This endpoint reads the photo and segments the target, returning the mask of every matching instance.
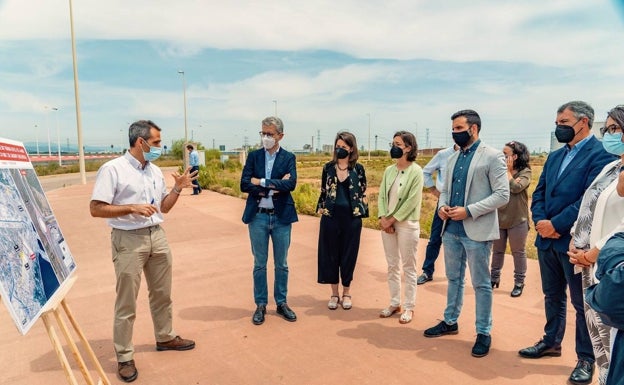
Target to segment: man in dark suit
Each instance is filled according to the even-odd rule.
[[[551,153],[545,164],[537,186],[532,197],[532,216],[538,235],[535,242],[537,249],[545,304],[546,324],[544,328],[545,335],[533,346],[520,350],[519,355],[526,358],[536,358],[561,355],[561,343],[564,335],[566,323],[566,286],[569,287],[571,300],[576,312],[576,332],[575,343],[578,362],[569,379],[572,384],[589,384],[592,379],[595,359],[585,319],[584,312],[581,274],[576,274],[567,254],[571,237],[570,230],[578,215],[580,205],[584,192],[605,165],[616,158],[606,152],[601,143],[590,133],[594,117],[594,109],[583,101],[572,101],[561,106],[557,112],[555,135],[560,143],[567,143],[564,147]]]
[[[295,155],[280,147],[279,142],[283,137],[283,123],[278,117],[267,117],[262,122],[262,131],[260,132],[263,148],[250,152],[243,170],[240,185],[241,191],[248,193],[246,204],[242,220],[248,226],[254,260],[253,276],[254,280],[254,299],[257,306],[251,321],[256,325],[264,323],[268,300],[267,277],[266,269],[268,256],[269,236],[272,241],[275,271],[274,286],[274,298],[277,305],[277,313],[290,322],[296,321],[296,315],[287,303],[288,268],[287,257],[291,234],[292,223],[298,220],[291,192],[295,189],[297,177]]]

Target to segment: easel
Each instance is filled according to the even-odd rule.
[[[75,274],[64,287],[61,293],[55,293],[54,298],[63,298],[53,306],[45,306],[50,308],[44,312],[41,316],[47,332],[53,346],[69,383],[73,385],[78,385],[60,341],[55,330],[52,320],[54,318],[66,340],[77,364],[87,384],[92,385],[96,384],[93,380],[89,372],[74,340],[64,320],[61,315],[61,311],[64,311],[66,317],[71,324],[99,375],[97,385],[111,385],[95,354],[71,312],[65,300],[65,296],[75,281],[76,277]]]

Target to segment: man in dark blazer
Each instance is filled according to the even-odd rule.
[[[533,194],[531,207],[533,220],[538,234],[535,243],[538,253],[543,292],[545,296],[546,324],[544,328],[545,335],[535,345],[520,350],[519,355],[526,358],[536,358],[561,355],[561,343],[564,335],[566,323],[566,286],[569,287],[571,300],[576,312],[576,332],[575,343],[578,362],[569,379],[572,384],[589,384],[592,379],[595,359],[590,338],[585,322],[581,274],[576,274],[567,254],[571,237],[570,230],[578,215],[580,205],[584,192],[605,165],[616,158],[605,151],[602,144],[590,133],[594,117],[594,109],[583,101],[572,101],[561,106],[557,112],[555,135],[560,143],[567,143],[564,147],[551,153],[545,164],[537,186]]]
[[[290,243],[292,223],[298,220],[291,192],[295,189],[297,177],[295,155],[280,147],[279,142],[283,137],[283,123],[278,117],[267,117],[262,122],[262,131],[260,132],[263,148],[250,152],[243,170],[240,185],[241,191],[248,193],[246,204],[242,220],[248,226],[254,263],[253,275],[254,283],[254,299],[257,307],[251,320],[256,326],[264,323],[268,300],[267,273],[266,269],[268,256],[269,237],[272,241],[275,271],[274,286],[274,298],[277,305],[277,313],[290,322],[296,321],[296,315],[287,304],[288,271],[287,256]]]

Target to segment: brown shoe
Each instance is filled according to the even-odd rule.
[[[190,350],[195,347],[195,343],[193,340],[183,339],[179,336],[176,336],[175,338],[169,341],[163,342],[157,342],[156,347],[157,351],[174,350],[179,351]]]
[[[138,372],[136,368],[134,360],[131,360],[126,362],[118,362],[118,374],[121,380],[125,382],[131,382],[135,380],[138,376]]]

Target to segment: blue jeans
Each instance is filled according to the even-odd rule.
[[[275,273],[274,284],[274,298],[277,305],[279,305],[287,302],[288,269],[287,260],[288,249],[290,244],[291,224],[281,224],[273,214],[257,213],[254,219],[248,226],[254,260],[253,276],[254,282],[254,298],[256,305],[267,305],[268,301],[267,276],[267,263],[268,257],[269,237],[271,237],[273,250],[273,256]]]
[[[441,235],[443,224],[442,220],[436,212],[433,216],[432,224],[431,225],[430,238],[426,247],[426,251],[425,258],[422,268],[423,272],[427,274],[428,277],[432,277],[435,269],[435,262],[439,255],[440,250],[442,243],[442,239]]]
[[[444,321],[448,324],[456,324],[463,304],[466,264],[470,269],[472,284],[475,292],[476,308],[476,328],[477,334],[489,335],[492,324],[492,289],[491,285],[489,267],[492,241],[475,241],[464,235],[453,234],[446,232],[442,237],[445,255],[444,255],[446,274],[448,280],[447,297],[447,304],[444,314]]]
[[[544,328],[544,343],[550,346],[560,346],[564,336],[566,324],[566,312],[567,302],[566,287],[569,287],[570,298],[576,314],[575,325],[575,345],[577,358],[594,362],[594,355],[591,341],[585,319],[583,294],[581,274],[574,274],[574,267],[569,261],[569,257],[566,252],[558,251],[552,248],[544,250],[538,248],[538,257],[543,291],[545,299],[546,324]]]

